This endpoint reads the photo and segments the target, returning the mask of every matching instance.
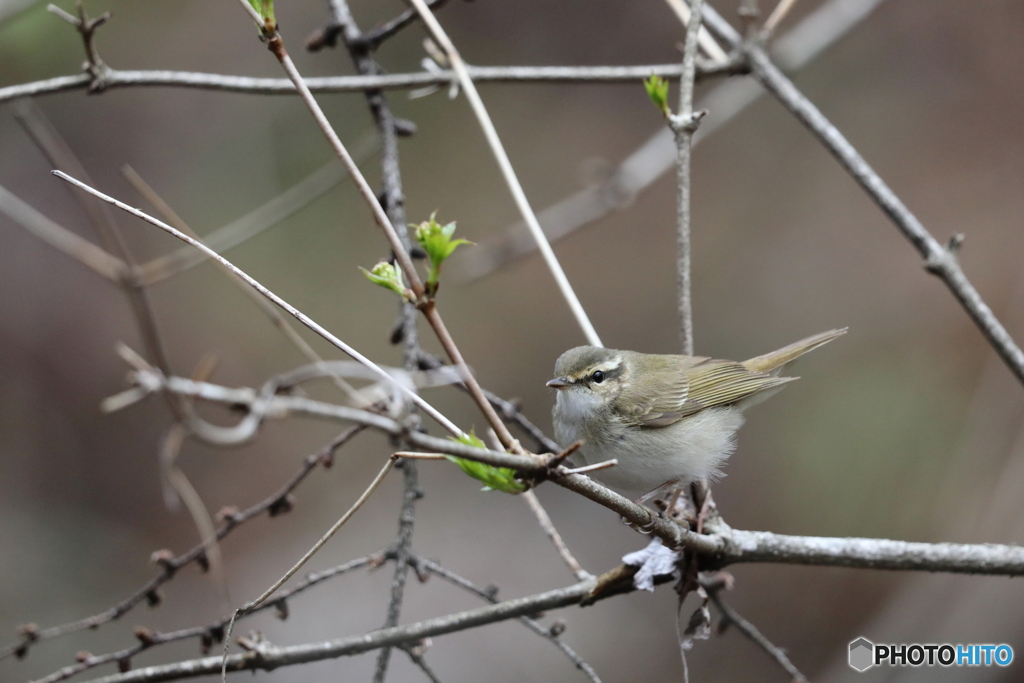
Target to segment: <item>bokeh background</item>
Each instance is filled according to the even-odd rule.
[[[1024,542],[1023,392],[941,283],[924,272],[919,257],[838,165],[774,100],[764,98],[697,148],[694,164],[694,315],[698,353],[728,358],[748,358],[820,330],[849,325],[851,334],[800,362],[801,381],[751,413],[715,499],[732,526],[797,534],[881,536],[915,541]],[[171,419],[157,398],[112,416],[99,413],[100,400],[123,389],[126,367],[113,351],[116,342],[142,347],[123,293],[0,217],[0,633],[12,640],[18,623],[52,625],[104,610],[152,575],[151,551],[192,547],[198,535],[186,512],[167,510],[161,496],[156,449]],[[964,232],[963,267],[1016,338],[1024,340],[1024,118],[1024,4],[1007,0],[961,3],[890,0],[795,78],[939,239]],[[332,157],[298,99],[161,88],[55,94],[35,100],[106,192],[142,204],[118,170],[131,163],[198,232],[209,232],[273,197]],[[1010,643],[1024,657],[1024,589],[1012,579],[743,564],[730,600],[814,680],[854,680],[845,663],[846,643],[862,635],[876,642]],[[393,297],[357,272],[387,254],[384,242],[350,183],[346,183],[230,255],[236,263],[376,361],[398,364],[401,353],[387,341],[396,314]],[[480,89],[533,204],[538,210],[594,181],[664,124],[637,85],[483,85]],[[663,2],[481,0],[451,3],[439,15],[468,61],[478,64],[641,64],[676,62],[682,30]],[[557,243],[556,250],[606,345],[652,352],[677,352],[673,178],[669,173],[627,207]],[[544,384],[560,351],[584,341],[539,259],[533,255],[473,284],[446,281],[440,303],[449,326],[485,387],[521,401],[526,414],[547,430],[552,396]],[[510,598],[572,582],[520,499],[486,492],[446,463],[423,464],[414,549],[483,585],[496,584]],[[465,102],[438,94],[414,101],[396,92],[392,107],[420,128],[400,146],[410,221],[434,212],[478,243],[501,237],[518,216]],[[115,13],[97,38],[102,57],[114,67],[279,76],[279,70],[235,2],[95,0],[87,9]],[[151,291],[173,367],[186,376],[209,351],[221,360],[213,381],[247,387],[304,362],[242,293],[207,263]],[[365,433],[299,489],[293,513],[249,523],[222,544],[233,603],[251,599],[292,563],[355,498],[390,451],[384,438]],[[567,622],[566,640],[608,680],[681,680],[671,589],[550,614]],[[180,461],[210,510],[259,501],[340,429],[337,425],[290,419],[267,424],[254,444],[229,451],[188,443]],[[167,586],[159,609],[140,607],[117,623],[33,648],[26,661],[0,661],[0,680],[29,680],[71,662],[78,649],[99,653],[129,645],[134,624],[167,630],[206,622],[230,610],[208,577],[191,566]],[[443,680],[507,681],[584,680],[552,647],[513,622],[436,639],[427,657]],[[392,569],[343,577],[293,602],[288,622],[261,617],[241,625],[284,645],[358,633],[382,624]],[[0,5],[0,86],[77,72],[84,56],[76,32],[36,3]],[[0,183],[54,219],[93,240],[88,221],[4,105],[0,105]],[[537,492],[584,567],[598,574],[646,542],[603,508],[550,484]],[[310,567],[325,568],[389,544],[396,530],[401,478],[394,475]],[[762,652],[731,630],[698,645],[689,655],[691,681],[786,680]],[[328,19],[325,2],[278,3],[278,20],[305,75],[352,73],[343,51],[302,54],[301,40]],[[437,580],[411,583],[402,617],[406,623],[478,604]],[[376,653],[257,675],[257,680],[369,680]],[[856,680],[1019,680],[1019,661],[1007,670],[871,670]],[[319,97],[344,141],[356,141],[373,128],[362,95]],[[384,46],[377,58],[393,73],[421,68],[423,28],[415,25]],[[117,216],[137,256],[150,258],[178,246],[141,223]],[[462,426],[484,425],[465,395],[442,388],[428,397]],[[364,29],[403,10],[402,3],[355,0],[352,10]],[[191,642],[139,656],[136,665],[198,655]],[[390,681],[423,680],[402,653],[394,654]],[[804,0],[781,30],[818,5]],[[362,164],[372,183],[380,177],[373,158]],[[234,417],[209,409],[209,418],[227,425]],[[736,0],[716,6],[734,19]]]

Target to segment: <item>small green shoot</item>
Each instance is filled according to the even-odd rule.
[[[667,80],[660,76],[652,74],[651,76],[643,81],[647,93],[651,100],[666,118],[672,114],[668,104],[669,84]]]
[[[452,222],[443,226],[435,220],[436,212],[431,214],[430,219],[418,225],[409,225],[415,229],[415,238],[430,259],[430,267],[426,287],[428,294],[433,295],[437,290],[441,268],[443,263],[461,244],[474,244],[466,239],[451,239],[456,227],[456,223]]]
[[[274,14],[274,0],[248,0],[250,4],[263,19],[266,25],[268,19],[272,25],[276,25],[276,20]]]
[[[381,261],[370,270],[360,267],[366,277],[372,282],[380,286],[391,290],[404,298],[411,300],[411,293],[406,287],[400,270],[394,265],[385,261]]]
[[[512,494],[517,494],[527,490],[527,485],[515,478],[515,469],[494,466],[448,455],[446,458],[457,465],[469,476],[478,480],[485,484],[484,490],[497,490]],[[472,432],[459,438],[449,437],[455,441],[478,448],[486,449],[485,444]]]

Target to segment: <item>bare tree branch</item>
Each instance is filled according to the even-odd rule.
[[[675,137],[677,153],[677,280],[681,346],[683,354],[692,356],[694,352],[694,343],[692,311],[691,266],[691,157],[693,137],[705,112],[693,112],[693,93],[698,39],[701,27],[703,0],[691,0],[690,15],[687,23],[682,65],[684,74],[680,80],[679,110],[676,115],[669,115],[669,125]]]
[[[492,586],[486,589],[482,589],[463,577],[443,567],[439,564],[424,558],[414,557],[410,560],[418,572],[427,572],[434,574],[455,585],[475,594],[493,604],[498,604],[496,587]],[[546,628],[535,620],[527,616],[523,616],[518,619],[528,628],[535,633],[549,640],[572,661],[575,666],[581,671],[594,683],[600,683],[600,679],[592,667],[559,637],[561,630],[555,627]]]
[[[488,606],[405,625],[377,630],[366,634],[329,641],[284,647],[278,647],[263,643],[252,643],[250,652],[228,656],[227,670],[231,672],[266,670],[363,653],[383,647],[417,642],[425,638],[464,630],[578,603],[587,596],[596,583],[596,579],[591,579],[570,586],[527,597],[510,600]],[[88,683],[154,683],[220,673],[222,657],[216,656],[163,665],[152,666],[96,679]]]
[[[744,635],[756,644],[778,663],[791,677],[793,683],[807,683],[807,679],[792,663],[785,651],[775,645],[757,629],[755,625],[744,618],[730,606],[721,599],[718,590],[707,590],[708,596],[722,614],[722,621],[719,626],[720,631],[734,624]]]
[[[544,233],[528,200],[501,142],[500,138],[458,51],[423,0],[410,0],[434,38],[442,48],[453,69],[483,132],[516,204],[534,239],[562,295],[569,307],[589,344],[602,347],[601,341],[567,278]],[[496,428],[496,432],[502,437],[502,431]]]
[[[75,664],[61,669],[32,683],[55,683],[96,667],[113,662],[123,666],[130,666],[131,658],[145,650],[186,639],[199,638],[204,652],[209,651],[210,647],[224,638],[225,629],[231,619],[229,615],[204,626],[188,628],[169,632],[156,632],[143,627],[135,627],[136,638],[140,641],[136,646],[103,655],[91,655]],[[268,609],[274,609],[283,619],[288,611],[286,600],[314,587],[327,580],[364,567],[374,567],[394,558],[394,550],[386,550],[374,554],[352,560],[324,571],[308,574],[304,580],[278,595],[276,599],[257,608],[239,618],[246,618]]]
[[[853,146],[810,100],[806,98],[771,60],[762,47],[752,41],[745,41],[713,10],[709,10],[707,20],[710,28],[736,49],[742,49],[751,68],[752,75],[824,145],[890,219],[923,257],[926,269],[941,279],[1016,377],[1024,383],[1024,353],[967,278],[959,264],[957,254],[963,240],[963,235],[954,235],[946,246],[938,242]]]
[[[109,609],[92,616],[62,625],[41,629],[37,628],[23,635],[22,641],[0,648],[0,660],[13,655],[24,656],[30,647],[39,642],[83,630],[95,628],[119,618],[146,599],[152,606],[160,603],[158,588],[172,579],[178,570],[194,561],[200,562],[205,560],[205,546],[200,544],[178,556],[174,556],[164,551],[154,552],[154,560],[160,567],[160,572],[128,597]],[[249,520],[266,512],[273,516],[290,510],[292,505],[290,497],[293,491],[319,466],[329,467],[336,451],[364,429],[360,424],[348,428],[321,450],[305,457],[299,469],[282,487],[265,499],[243,511],[226,509],[217,516],[223,520],[216,532],[216,540],[221,540],[234,530]]]
[[[653,73],[669,79],[678,78],[681,70],[679,63],[619,66],[465,66],[474,81],[488,83],[610,83],[633,84]],[[107,67],[104,73],[104,89],[143,87],[175,87],[266,95],[295,95],[295,85],[287,78],[263,78],[196,72],[165,70],[118,70]],[[447,87],[457,78],[453,71],[441,69],[437,71],[368,75],[312,77],[305,79],[309,89],[316,93],[351,93],[372,90],[409,90],[432,86]],[[32,97],[88,88],[93,79],[89,73],[58,77],[0,88],[0,102],[25,97]],[[698,80],[714,76],[728,75],[737,71],[734,65],[698,69]]]
[[[555,241],[613,212],[630,206],[637,196],[673,167],[677,159],[671,131],[660,126],[653,136],[617,166],[604,181],[573,194],[543,210],[538,217],[551,241]],[[827,0],[775,43],[773,51],[783,69],[801,69],[871,13],[884,0]],[[472,260],[456,258],[461,280],[472,280],[486,275],[507,263],[530,253],[537,247],[521,223],[510,226],[501,237],[479,244],[474,251]],[[735,79],[719,85],[704,96],[697,108],[712,111],[713,115],[704,120],[693,141],[695,146],[736,117],[764,93],[764,89],[747,79]]]

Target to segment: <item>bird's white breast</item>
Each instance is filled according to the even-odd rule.
[[[735,449],[735,434],[744,421],[739,409],[731,407],[706,409],[666,427],[642,428],[626,424],[601,412],[599,399],[590,392],[563,391],[558,393],[554,413],[556,438],[564,446],[581,439],[586,443],[571,459],[578,467],[617,458],[618,466],[592,473],[594,478],[629,495],[636,496],[652,490],[668,482],[687,483],[694,480],[719,476],[719,468]]]

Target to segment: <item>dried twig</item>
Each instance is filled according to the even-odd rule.
[[[256,290],[330,343],[364,365],[387,382],[392,382],[392,377],[374,363],[331,333],[293,306],[289,304],[229,261],[195,239],[137,209],[100,192],[60,171],[53,171],[53,174],[89,193],[159,228],[185,242],[203,251],[210,257],[218,261]],[[449,431],[456,435],[463,434],[461,430],[417,394],[400,383],[394,384],[417,405]]]
[[[541,528],[549,538],[563,560],[578,580],[582,580],[592,577],[590,573],[585,571],[569,550],[553,523],[550,517],[538,499],[533,491],[527,491],[521,495],[526,501],[536,517]]]
[[[196,638],[200,639],[204,653],[215,643],[224,639],[226,626],[232,621],[229,615],[206,625],[167,632],[155,632],[140,626],[134,630],[140,642],[134,646],[102,655],[92,655],[75,664],[61,669],[32,683],[56,683],[98,666],[115,662],[122,666],[130,666],[131,658],[145,650],[178,641]],[[375,567],[386,561],[394,559],[392,550],[386,550],[367,556],[351,560],[335,567],[308,575],[293,587],[280,593],[275,600],[262,605],[243,617],[247,618],[268,609],[274,609],[283,619],[288,609],[287,600],[314,587],[327,580],[364,567]]]
[[[1015,376],[1024,383],[1024,353],[999,321],[963,272],[957,257],[964,236],[956,235],[944,246],[931,234],[842,134],[809,99],[805,97],[772,61],[762,47],[755,42],[743,41],[731,26],[709,7],[707,21],[710,28],[736,49],[742,49],[754,77],[822,143],[891,220],[922,256],[927,270],[941,279]]]
[[[117,619],[145,600],[154,605],[160,603],[159,588],[172,579],[178,570],[193,562],[205,557],[205,544],[200,544],[178,556],[167,557],[163,552],[153,554],[162,571],[126,598],[109,609],[89,617],[49,628],[36,628],[19,642],[0,648],[0,660],[12,655],[25,656],[31,646],[39,642],[87,629],[93,629]],[[216,532],[216,540],[221,540],[244,523],[266,512],[273,516],[275,512],[287,509],[282,504],[316,467],[329,464],[333,459],[335,452],[365,428],[357,425],[347,429],[321,450],[305,457],[298,471],[279,489],[263,500],[242,511],[227,510],[218,515],[224,520]]]
[[[721,586],[708,586],[701,581],[710,600],[718,609],[722,616],[718,631],[724,631],[729,625],[734,625],[749,639],[761,648],[787,672],[794,683],[807,683],[807,679],[795,666],[788,657],[784,650],[775,645],[757,629],[755,625],[744,618],[730,606],[723,601],[719,593]]]
[[[492,122],[458,51],[423,0],[410,0],[413,6],[421,16],[431,34],[441,47],[450,63],[496,159],[517,206],[562,294],[583,332],[589,344],[596,346],[602,345],[596,332],[572,288],[539,223],[520,184]],[[496,429],[500,437],[501,432]]]
[[[679,78],[680,64],[627,65],[623,66],[476,66],[467,64],[466,69],[474,81],[492,83],[588,83],[633,84],[653,73],[669,79]],[[267,95],[295,95],[297,90],[288,78],[265,78],[220,74],[167,70],[119,70],[106,67],[104,74],[104,89],[162,86]],[[373,90],[409,90],[432,86],[447,87],[456,79],[455,72],[445,69],[434,71],[368,75],[312,77],[305,79],[310,91],[317,93],[352,93]],[[0,102],[88,88],[93,79],[88,73],[57,77],[0,88]],[[698,80],[736,73],[737,67],[731,63],[698,68]]]
[[[266,670],[363,653],[389,645],[393,646],[419,642],[425,638],[456,632],[578,603],[588,596],[596,581],[592,579],[565,587],[526,597],[505,601],[484,607],[404,625],[335,640],[284,647],[278,647],[263,643],[251,643],[249,652],[228,656],[226,668],[229,672]],[[142,668],[93,680],[88,683],[153,683],[215,674],[221,672],[221,657],[216,656]]]
[[[661,125],[655,134],[617,166],[604,181],[577,192],[543,210],[538,216],[549,239],[555,241],[618,210],[632,206],[636,197],[676,164],[676,153],[672,132]],[[780,66],[788,70],[800,69],[829,47],[867,16],[885,0],[828,0],[774,43],[773,50]],[[704,96],[697,108],[713,111],[714,115],[703,122],[692,143],[697,145],[728,123],[764,94],[764,89],[747,79],[735,79],[719,85]],[[462,259],[458,266],[463,280],[482,277],[536,249],[534,239],[522,230],[522,224],[511,225],[500,239],[481,243],[474,249],[472,260]]]
[[[694,355],[691,282],[691,153],[693,136],[706,112],[693,112],[693,91],[698,38],[702,20],[703,0],[692,0],[690,17],[686,26],[686,36],[683,55],[683,73],[680,83],[680,100],[678,113],[669,117],[669,124],[675,137],[677,152],[677,238],[678,242],[677,269],[678,303],[680,318],[680,335],[682,352],[687,355]]]
[[[419,573],[429,572],[457,586],[475,594],[493,604],[498,604],[497,587],[480,588],[467,579],[445,568],[439,564],[424,558],[414,557],[409,560]],[[535,633],[549,640],[572,661],[575,666],[581,671],[594,683],[600,683],[600,679],[592,667],[559,637],[561,630],[555,627],[547,628],[528,616],[523,616],[518,619],[528,628]]]

